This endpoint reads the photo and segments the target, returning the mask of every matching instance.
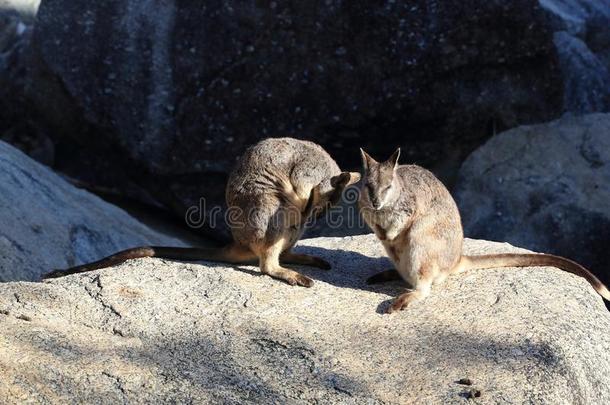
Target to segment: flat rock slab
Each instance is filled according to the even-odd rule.
[[[317,281],[311,289],[293,287],[259,274],[256,267],[185,263],[156,259],[140,259],[109,269],[38,283],[0,283],[0,398],[7,403],[63,403],[72,402],[105,403],[389,403],[466,403],[471,390],[480,390],[479,403],[522,403],[573,404],[610,403],[610,315],[592,288],[582,279],[552,268],[497,269],[474,271],[450,278],[443,286],[434,287],[432,296],[395,315],[382,314],[392,298],[405,288],[401,282],[367,287],[365,278],[390,266],[378,241],[371,235],[343,238],[321,238],[302,241],[297,249],[319,255],[332,263],[332,271],[301,269]],[[468,239],[466,249],[469,254],[523,251],[508,245]],[[462,378],[470,378],[472,387],[456,383]]]

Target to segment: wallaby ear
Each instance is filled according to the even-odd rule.
[[[361,148],[360,149],[360,150],[362,158],[363,167],[365,171],[369,169],[369,167],[377,162]]]
[[[400,156],[401,151],[400,147],[395,150],[395,151],[385,163],[385,164],[390,166],[395,167],[398,165],[398,161]]]

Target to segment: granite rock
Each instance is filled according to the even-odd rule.
[[[561,119],[544,124],[518,127],[497,135],[469,156],[462,166],[454,194],[460,208],[466,235],[471,237],[505,241],[537,251],[557,254],[571,258],[588,267],[606,283],[610,282],[608,263],[610,259],[610,175],[610,114],[597,113],[583,116],[567,115]]]
[[[95,260],[119,250],[140,245],[153,244],[186,245],[180,240],[156,231],[139,222],[121,209],[84,190],[75,187],[47,167],[34,161],[8,144],[0,141],[0,281],[21,280],[37,280],[43,274],[55,268],[63,268]]]
[[[451,278],[424,300],[393,316],[382,314],[391,299],[404,290],[401,282],[367,287],[364,279],[390,265],[374,235],[340,238],[320,238],[301,241],[296,249],[323,257],[334,266],[330,271],[301,269],[317,281],[311,289],[292,287],[260,274],[255,267],[202,263],[183,263],[157,259],[137,259],[113,268],[37,283],[0,283],[0,398],[12,404],[27,400],[37,403],[87,402],[92,403],[322,403],[367,404],[419,403],[433,404],[470,403],[468,397],[480,391],[479,403],[589,404],[610,402],[610,352],[610,315],[592,288],[580,278],[553,268],[494,269],[468,272]],[[467,239],[465,249],[470,254],[523,251],[509,245]],[[457,383],[466,377],[472,381],[472,387]]]

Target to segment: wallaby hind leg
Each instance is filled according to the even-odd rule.
[[[286,251],[281,254],[279,259],[281,263],[303,265],[310,266],[326,270],[330,270],[331,266],[328,262],[320,258],[314,256],[303,254],[294,253],[289,251]]]
[[[262,246],[258,249],[259,253],[259,259],[261,272],[277,279],[285,281],[291,285],[298,285],[306,287],[311,287],[313,284],[313,280],[307,277],[302,275],[295,271],[281,267],[279,263],[279,259],[282,252],[284,241],[280,239],[280,240],[273,243],[272,245]]]

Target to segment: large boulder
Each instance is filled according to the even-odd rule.
[[[599,113],[580,117],[568,116],[546,124],[519,127],[497,135],[472,154],[463,164],[455,191],[455,196],[461,211],[466,234],[471,237],[505,241],[535,250],[563,255],[578,261],[590,268],[606,281],[610,282],[609,264],[610,260],[610,159],[610,114]]]
[[[56,268],[63,268],[95,260],[121,249],[146,244],[167,244],[181,246],[186,245],[182,241],[155,231],[139,222],[122,210],[85,191],[76,188],[44,166],[34,161],[16,149],[0,141],[0,281],[21,280],[38,280],[42,274]]]
[[[549,14],[554,33],[554,40],[559,58],[564,82],[564,110],[576,113],[605,112],[610,111],[610,3],[606,0],[540,0],[540,4]]]
[[[345,168],[359,166],[359,145],[382,157],[398,145],[407,146],[411,159],[447,172],[494,130],[556,117],[562,109],[562,81],[547,16],[535,0],[496,2],[475,0],[434,2],[424,1],[372,3],[367,1],[273,2],[267,4],[231,0],[201,4],[183,2],[47,0],[40,5],[35,33],[30,95],[45,120],[62,139],[57,140],[57,168],[93,185],[112,187],[125,194],[164,205],[183,217],[186,209],[205,197],[208,207],[223,204],[223,189],[227,174],[245,147],[266,136],[292,136],[319,141]]]
[[[12,404],[26,400],[43,403],[342,403],[365,404],[400,403],[465,403],[471,397],[485,403],[595,404],[610,403],[610,315],[595,292],[584,280],[553,268],[495,269],[475,271],[451,277],[425,300],[393,315],[381,314],[391,298],[404,290],[401,282],[367,287],[365,277],[390,266],[382,247],[373,235],[344,238],[323,238],[301,241],[299,249],[325,258],[334,265],[331,271],[302,269],[317,281],[311,289],[292,287],[262,275],[253,267],[212,264],[191,264],[144,258],[109,269],[40,283],[0,283],[0,398]],[[506,244],[469,240],[465,250],[472,254],[522,251]],[[458,384],[459,379],[471,379],[473,386]]]

